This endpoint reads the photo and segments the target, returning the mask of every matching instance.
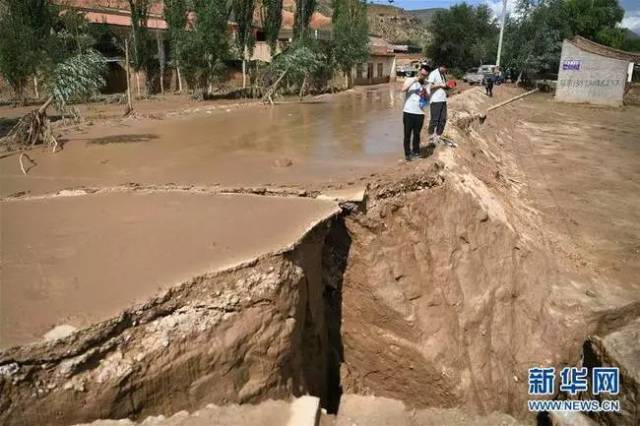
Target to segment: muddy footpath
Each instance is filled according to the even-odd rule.
[[[1,159],[2,273],[0,344],[0,424],[87,424],[102,418],[136,423],[155,418],[170,424],[222,424],[212,406],[247,411],[223,424],[252,424],[254,403],[277,405],[304,394],[319,397],[322,408],[321,424],[416,425],[441,424],[586,424],[637,425],[640,421],[640,113],[640,107],[613,109],[557,104],[549,94],[535,94],[490,112],[482,123],[477,119],[490,106],[522,92],[502,85],[492,100],[475,88],[450,99],[450,123],[446,135],[459,146],[424,149],[424,159],[399,163],[399,98],[393,87],[383,86],[319,99],[301,106],[256,107],[255,115],[227,111],[125,123],[107,121],[71,132],[62,153],[34,153],[38,165],[23,177],[10,157]],[[563,419],[536,417],[527,410],[527,370],[536,366],[617,366],[621,372],[620,412]],[[553,399],[599,399],[599,395],[557,393]],[[153,134],[140,143],[110,143],[126,134],[130,140]],[[282,139],[263,136],[270,131]]]

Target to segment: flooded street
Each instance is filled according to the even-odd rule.
[[[26,177],[22,175],[16,158],[0,159],[2,196],[25,190],[35,194],[81,185],[88,186],[115,185],[127,182],[156,183],[244,185],[325,183],[353,179],[385,164],[393,164],[401,155],[401,95],[395,86],[384,85],[370,88],[362,88],[337,95],[312,98],[306,102],[267,106],[260,105],[246,106],[237,110],[223,109],[164,119],[142,119],[100,123],[62,136],[64,150],[55,154],[39,150],[32,155],[37,164]]]

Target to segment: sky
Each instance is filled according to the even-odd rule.
[[[640,35],[640,0],[618,0],[620,4],[625,11],[625,15],[621,26],[629,28]],[[407,9],[439,8],[446,8],[454,4],[462,2],[459,0],[394,0],[393,5]],[[502,0],[468,0],[467,3],[474,4],[479,4],[484,3],[489,5],[496,14],[500,13],[502,9]],[[508,8],[512,8],[515,4],[517,0],[507,0]],[[373,0],[374,3],[389,4],[387,0]]]

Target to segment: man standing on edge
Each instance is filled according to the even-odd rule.
[[[440,140],[445,128],[447,117],[447,92],[446,94],[447,83],[446,76],[447,70],[446,66],[442,65],[430,72],[428,79],[427,91],[430,96],[430,121],[428,130],[430,143],[437,144]]]
[[[428,74],[428,70],[426,66],[422,66],[416,78],[407,78],[402,87],[402,91],[405,92],[405,99],[403,111],[404,139],[404,151],[406,161],[410,161],[415,157],[420,157],[420,135],[424,122],[424,112],[420,105],[421,94],[424,89],[425,80]],[[413,145],[412,150],[410,144],[412,134],[413,136]]]

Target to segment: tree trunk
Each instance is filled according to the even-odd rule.
[[[181,93],[182,93],[183,89],[182,84],[181,71],[180,67],[179,62],[176,61],[176,65],[178,84],[178,92]]]
[[[50,96],[44,104],[39,107],[38,112],[40,114],[41,114],[45,113],[47,109],[53,101],[53,96]]]
[[[242,88],[245,89],[246,89],[246,60],[247,59],[243,58],[242,63]]]
[[[159,32],[156,32],[157,45],[158,49],[158,54],[160,70],[160,88],[161,94],[164,94],[164,84],[165,62],[165,53],[164,44],[161,37]]]
[[[40,97],[39,91],[38,80],[37,76],[34,75],[33,77],[34,87],[34,92],[36,99],[39,99]]]
[[[140,98],[141,96],[140,80],[139,75],[139,71],[136,71],[135,73],[136,83],[137,97]]]
[[[133,111],[132,101],[131,96],[131,75],[129,61],[129,48],[128,41],[125,41],[125,66],[127,81],[127,114]]]
[[[307,80],[307,74],[305,74],[301,85],[299,95],[300,101],[302,101],[304,97],[304,93]]]

